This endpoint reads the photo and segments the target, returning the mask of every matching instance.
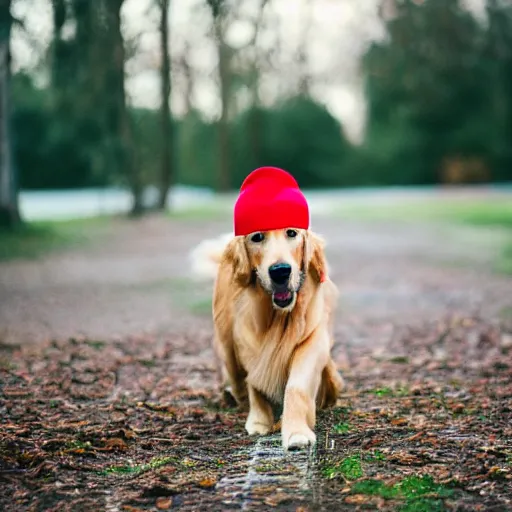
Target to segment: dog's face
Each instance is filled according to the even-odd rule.
[[[228,246],[226,253],[234,268],[234,278],[245,287],[250,285],[254,275],[261,286],[267,293],[271,295],[274,308],[285,311],[291,311],[296,303],[297,295],[311,267],[314,275],[320,281],[325,270],[322,241],[307,230],[290,228],[283,229],[252,233],[246,236],[235,237]]]

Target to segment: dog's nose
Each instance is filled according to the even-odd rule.
[[[280,285],[286,284],[288,282],[291,272],[291,266],[287,263],[278,263],[269,267],[269,273],[272,281],[277,284]]]

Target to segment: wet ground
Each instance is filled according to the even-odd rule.
[[[244,417],[217,396],[211,348],[210,285],[194,281],[188,272],[187,253],[200,239],[230,230],[229,219],[210,220],[147,218],[137,222],[113,221],[93,235],[87,245],[48,255],[38,261],[13,261],[0,264],[0,510],[266,510],[276,508],[280,510],[506,510],[512,508],[512,279],[492,272],[492,263],[506,233],[498,230],[401,222],[358,222],[320,216],[313,227],[327,238],[331,274],[341,291],[334,354],[348,384],[335,409],[319,415],[317,447],[309,453],[283,454],[278,433],[264,438],[248,438],[243,429]]]

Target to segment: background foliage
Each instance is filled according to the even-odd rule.
[[[367,129],[361,146],[349,144],[339,123],[322,104],[313,99],[306,88],[280,98],[272,105],[263,107],[257,99],[244,108],[226,108],[229,142],[223,166],[229,188],[236,188],[251,168],[268,163],[290,169],[304,187],[342,187],[346,186],[428,184],[443,182],[503,181],[512,179],[512,7],[509,1],[487,0],[487,20],[478,20],[456,0],[395,1],[395,14],[386,21],[387,37],[369,47],[361,64],[368,107]],[[63,0],[54,2],[54,34],[46,65],[52,78],[45,87],[37,86],[32,75],[21,72],[13,76],[12,87],[14,145],[22,189],[91,187],[131,182],[135,172],[142,184],[159,184],[161,144],[172,145],[173,182],[219,188],[219,120],[207,120],[193,107],[182,117],[172,120],[172,140],[163,140],[158,110],[128,108],[131,137],[121,138],[120,96],[123,85],[119,73],[116,33],[106,1]],[[255,80],[253,67],[242,67],[245,71],[232,72],[228,100],[235,97],[238,90]],[[64,38],[61,29],[71,19],[77,24],[73,36]],[[236,51],[229,52],[230,65],[236,60]],[[136,169],[127,173],[127,158]]]

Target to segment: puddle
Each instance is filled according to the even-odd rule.
[[[223,503],[227,506],[238,506],[243,510],[251,510],[253,506],[260,506],[262,501],[268,505],[273,506],[288,504],[292,502],[296,503],[310,498],[313,490],[312,479],[316,453],[315,449],[286,453],[282,448],[280,435],[259,437],[251,448],[244,450],[244,454],[248,461],[241,473],[224,477],[217,483],[217,490],[229,497]]]

